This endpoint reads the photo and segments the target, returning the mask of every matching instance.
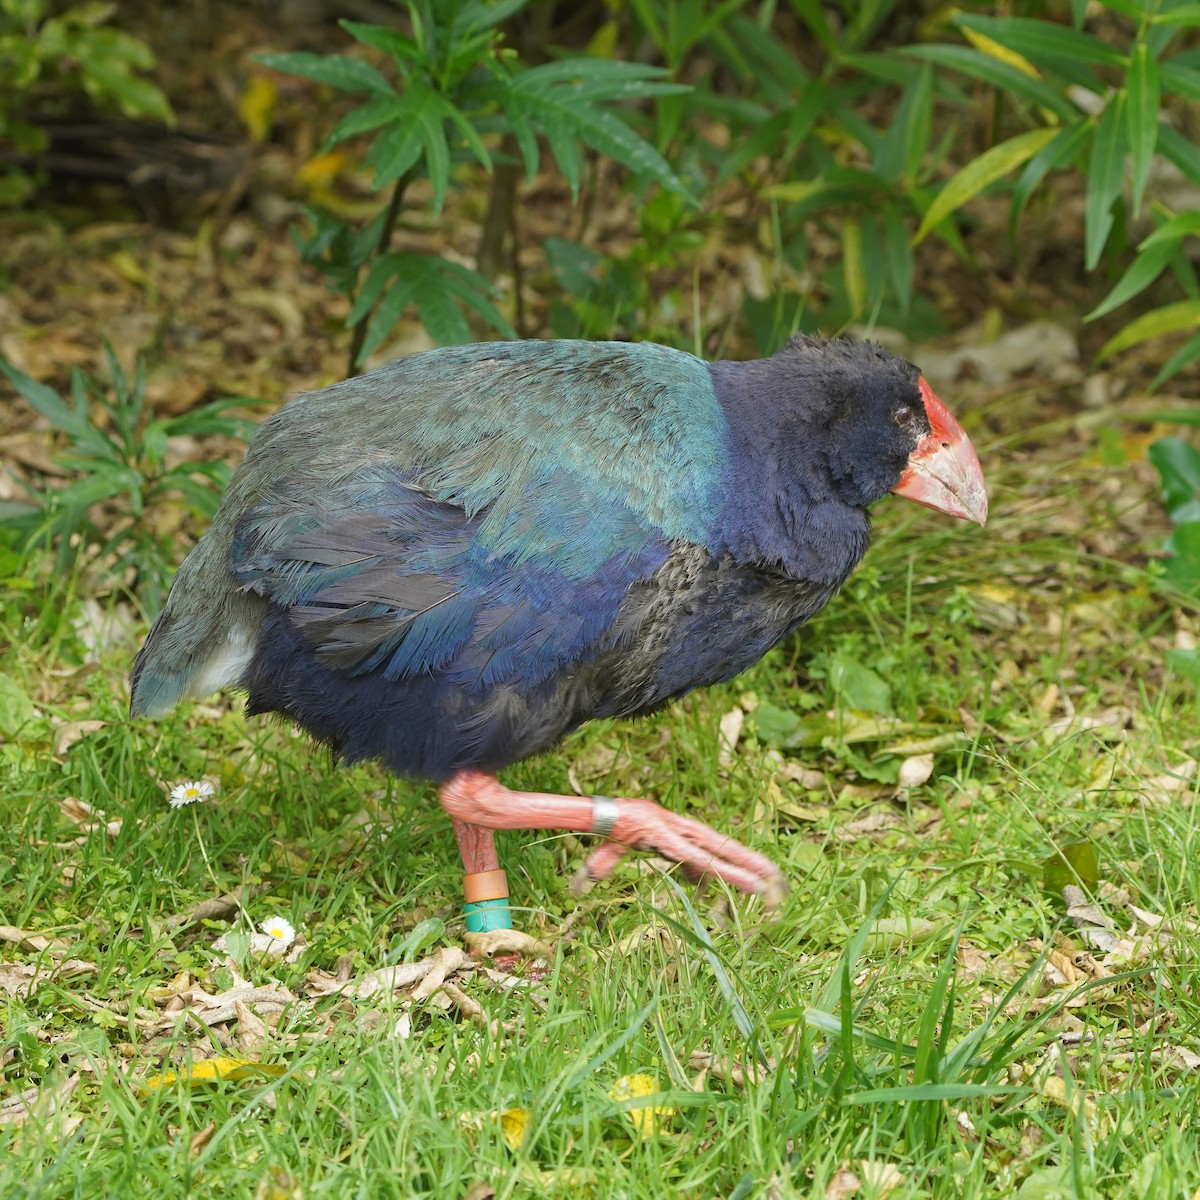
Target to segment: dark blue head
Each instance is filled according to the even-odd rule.
[[[728,482],[731,498],[743,511],[736,537],[750,551],[786,565],[802,554],[811,573],[820,554],[831,554],[840,528],[861,554],[867,529],[866,509],[892,490],[948,514],[982,521],[986,516],[986,496],[977,457],[959,425],[935,396],[915,366],[872,343],[838,339],[827,341],[800,335],[768,359],[745,363],[717,363],[712,367],[715,389],[729,421],[732,459]],[[819,528],[826,530],[806,555],[805,539]]]

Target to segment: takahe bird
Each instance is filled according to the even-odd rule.
[[[868,507],[891,491],[950,515],[984,523],[988,501],[978,459],[966,435],[914,366],[870,343],[798,337],[764,361],[710,363],[656,344],[544,341],[465,345],[422,353],[291,401],[259,428],[210,528],[186,559],[132,670],[132,713],[151,717],[228,685],[247,691],[249,713],[282,713],[348,761],[377,759],[396,773],[435,780],[456,831],[474,926],[507,925],[507,892],[492,843],[495,829],[553,829],[597,833],[605,839],[586,862],[589,877],[605,878],[629,847],[650,849],[748,892],[776,894],[783,881],[771,860],[698,822],[646,800],[516,793],[496,781],[497,771],[548,748],[590,718],[648,714],[691,690],[736,676],[830,601],[869,545]]]

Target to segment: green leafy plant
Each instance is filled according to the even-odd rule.
[[[63,96],[83,90],[96,104],[117,109],[128,117],[152,117],[169,122],[173,116],[165,94],[142,75],[156,64],[148,44],[131,34],[105,26],[116,11],[116,4],[82,3],[51,16],[49,0],[0,0],[0,146],[9,143],[18,154],[33,155],[45,148],[47,138],[34,115],[50,101],[61,106]],[[36,184],[33,175],[17,166],[0,170],[0,206],[18,204],[27,198]]]
[[[494,135],[508,138],[522,157],[529,180],[538,173],[543,138],[576,199],[582,189],[586,150],[597,152],[623,164],[640,180],[686,196],[688,191],[656,149],[629,124],[623,103],[688,90],[664,80],[664,69],[597,58],[572,58],[527,67],[505,46],[500,24],[524,8],[527,0],[449,3],[408,0],[409,31],[345,20],[342,28],[382,61],[382,70],[364,58],[334,54],[270,54],[260,57],[264,64],[366,99],[343,116],[326,139],[326,149],[359,135],[372,135],[362,161],[374,170],[373,187],[392,189],[389,206],[364,228],[356,229],[328,213],[309,212],[313,233],[299,239],[305,259],[326,271],[332,287],[353,298],[351,370],[383,342],[403,312],[413,306],[433,339],[443,343],[469,340],[468,313],[509,337],[516,334],[495,303],[496,289],[477,271],[437,256],[393,250],[393,237],[411,182],[422,177],[430,182],[434,212],[441,212],[448,192],[471,167],[489,174],[495,170]]]
[[[1200,184],[1200,153],[1194,141],[1162,115],[1167,104],[1183,107],[1200,97],[1200,52],[1184,43],[1189,31],[1200,23],[1200,11],[1193,5],[1155,7],[1122,2],[1105,5],[1104,20],[1118,35],[1097,36],[1083,28],[1090,7],[1073,3],[1073,26],[1032,18],[998,18],[957,12],[951,20],[972,45],[908,46],[901,54],[988,83],[1007,99],[1015,121],[1031,127],[996,145],[945,183],[925,213],[916,238],[945,230],[952,213],[992,184],[1022,167],[1012,192],[1011,225],[1014,241],[1025,205],[1053,169],[1075,168],[1086,177],[1084,245],[1086,269],[1099,268],[1107,251],[1118,251],[1128,241],[1130,221],[1141,213],[1154,159],[1163,158],[1193,184]],[[1200,285],[1182,243],[1200,229],[1193,213],[1175,215],[1157,201],[1152,206],[1158,229],[1140,243],[1139,255],[1088,318],[1093,321],[1132,299],[1170,268],[1189,298],[1140,316],[1106,343],[1100,360],[1155,336],[1187,330],[1194,334],[1159,371],[1154,387],[1200,357]]]
[[[66,486],[33,488],[28,504],[8,503],[0,515],[23,554],[52,547],[59,575],[81,557],[99,564],[109,578],[135,581],[143,607],[151,614],[160,609],[178,555],[177,538],[156,532],[148,515],[166,509],[169,501],[205,523],[215,512],[232,469],[222,461],[167,463],[171,437],[222,435],[248,440],[255,424],[229,410],[257,403],[241,398],[214,401],[177,417],[156,419],[145,409],[145,367],[140,361],[134,378],[129,380],[109,348],[108,359],[112,383],[110,396],[78,368],[73,373],[69,399],[0,359],[0,372],[38,414],[65,436],[67,445],[55,458],[72,476]]]
[[[1168,555],[1165,566],[1165,576],[1184,591],[1200,597],[1200,451],[1179,436],[1159,439],[1150,447],[1149,458],[1159,472],[1164,505],[1174,527],[1165,547]],[[1200,650],[1177,648],[1167,651],[1168,664],[1182,676],[1200,685]],[[1174,419],[1200,423],[1196,413],[1174,414]]]

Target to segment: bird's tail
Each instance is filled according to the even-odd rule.
[[[262,600],[239,593],[223,561],[220,547],[212,545],[207,536],[199,542],[181,566],[164,607],[135,658],[131,673],[130,713],[136,717],[159,717],[185,698],[201,698],[226,686],[236,685],[252,656]]]

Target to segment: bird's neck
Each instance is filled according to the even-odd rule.
[[[789,381],[772,359],[749,362],[718,362],[710,365],[715,394],[727,418],[728,454],[722,485],[725,505],[722,524],[727,550],[739,562],[772,565],[792,577],[837,587],[848,577],[868,547],[870,527],[867,513],[838,498],[820,447],[823,431],[818,420],[806,420],[805,404],[789,393]]]

